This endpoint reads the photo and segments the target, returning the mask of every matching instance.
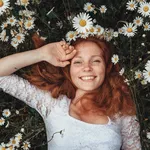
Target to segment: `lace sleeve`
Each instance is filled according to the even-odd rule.
[[[36,87],[32,85],[26,80],[16,75],[12,75],[8,76],[0,77],[0,89],[1,87],[3,91],[23,101],[31,107],[35,108],[41,115],[41,116],[45,118],[50,113],[50,109],[51,103],[53,98],[50,95],[50,93],[39,89]]]
[[[139,133],[139,124],[137,120],[136,121],[136,116],[123,116],[122,118],[121,116],[120,122],[121,128],[121,132],[123,140],[122,150],[141,150],[140,138]]]

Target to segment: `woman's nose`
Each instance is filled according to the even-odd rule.
[[[83,70],[86,71],[92,71],[92,67],[89,63],[85,63],[87,64],[84,64],[84,66]]]

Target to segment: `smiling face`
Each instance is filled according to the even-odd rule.
[[[73,59],[71,60],[70,73],[72,81],[75,85],[77,87],[76,96],[76,97],[81,96],[86,93],[89,92],[90,92],[98,88],[103,83],[105,76],[105,66],[106,68],[105,62],[103,57],[103,53],[101,49],[96,43],[89,41],[83,41],[75,46],[77,53]]]

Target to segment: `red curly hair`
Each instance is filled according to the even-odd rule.
[[[108,42],[92,37],[91,38],[83,39],[79,39],[75,42],[71,44],[74,46],[82,42],[91,41],[95,43],[101,48],[103,52],[103,56],[106,64],[106,73],[104,81],[102,85],[97,89],[90,93],[88,93],[84,95],[80,98],[82,106],[83,107],[85,111],[94,110],[102,112],[107,115],[110,116],[114,116],[115,114],[126,115],[135,115],[135,105],[132,99],[131,93],[129,88],[128,86],[124,81],[124,77],[119,75],[119,68],[118,64],[114,65],[112,64],[111,59],[112,53],[112,49]],[[26,74],[25,77],[27,79],[34,85],[43,90],[46,90],[51,92],[52,97],[57,98],[61,95],[65,95],[72,100],[75,96],[76,91],[76,87],[74,85],[71,80],[70,73],[70,65],[67,66],[63,68],[59,67],[56,67],[44,61],[33,65],[30,74]],[[32,38],[36,48],[37,48],[44,45],[45,43],[40,37],[35,34]]]

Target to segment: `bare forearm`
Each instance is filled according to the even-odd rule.
[[[5,57],[0,59],[0,76],[4,76],[9,75],[18,70],[24,67],[34,64],[38,62],[43,61],[43,58],[41,54],[41,51],[37,50],[31,50],[29,51],[23,52],[11,55]]]

